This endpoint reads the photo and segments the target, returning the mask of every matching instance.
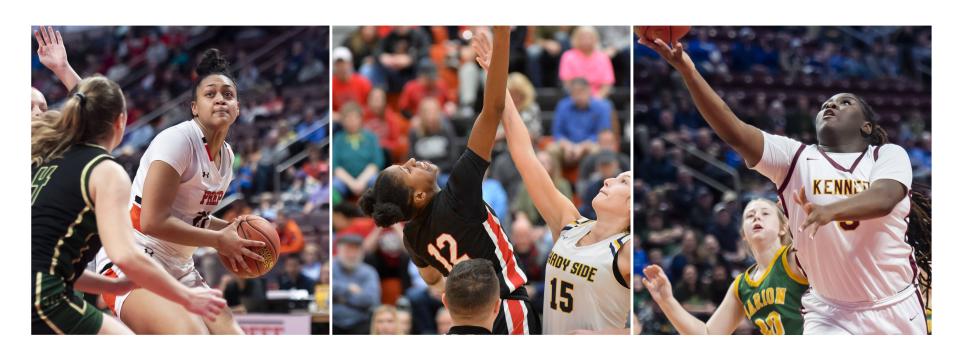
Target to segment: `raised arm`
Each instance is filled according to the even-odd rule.
[[[689,56],[684,52],[682,44],[678,41],[671,49],[663,40],[657,39],[652,43],[638,35],[639,43],[653,49],[680,73],[691,95],[698,110],[717,135],[741,155],[750,168],[758,163],[763,154],[763,135],[759,129],[740,120],[723,100],[710,86],[698,71]]]
[[[492,55],[484,88],[484,95],[483,106],[475,122],[467,143],[467,147],[481,157],[488,161],[491,159],[491,154],[498,126],[505,107],[505,98],[509,56],[509,44],[510,28],[506,26],[493,26],[494,39]]]
[[[736,296],[735,287],[731,285],[721,304],[708,321],[705,323],[686,311],[673,295],[671,285],[662,268],[656,265],[650,265],[644,269],[642,283],[650,293],[654,300],[680,334],[687,335],[722,334],[727,335],[733,333],[739,323],[743,318]]]
[[[555,239],[564,225],[578,219],[580,215],[574,204],[556,188],[551,177],[540,163],[534,151],[529,133],[508,91],[504,91],[506,103],[503,115],[504,129],[510,154],[526,186],[536,186],[527,189],[534,204],[550,228]],[[474,40],[472,46],[477,56],[477,61],[482,68],[486,69],[490,63],[490,46],[489,41],[483,33],[479,33]]]
[[[37,51],[41,64],[50,69],[69,91],[71,90],[80,82],[81,78],[69,63],[62,38],[61,33],[48,26],[46,27],[41,26],[40,29],[34,32],[38,45]]]

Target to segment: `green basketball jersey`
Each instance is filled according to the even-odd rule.
[[[791,245],[787,245],[780,248],[764,273],[760,277],[758,281],[751,280],[751,273],[757,269],[756,265],[751,266],[747,271],[737,276],[734,285],[739,300],[742,305],[747,318],[757,326],[763,335],[803,334],[803,319],[800,308],[802,295],[809,287],[807,280],[792,273],[788,268],[787,257]]]

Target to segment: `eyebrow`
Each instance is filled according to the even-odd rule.
[[[217,87],[217,84],[215,83],[212,83],[205,85],[205,87]],[[224,83],[221,87],[227,87],[232,88],[235,86],[228,84]]]

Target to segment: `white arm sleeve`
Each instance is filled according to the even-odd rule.
[[[881,179],[891,179],[900,182],[909,190],[912,184],[912,167],[907,153],[901,146],[894,144],[886,144],[878,147],[877,158],[875,165],[871,171],[870,180],[871,183]]]
[[[791,163],[797,151],[803,145],[799,141],[789,138],[777,135],[773,135],[766,132],[762,132],[764,145],[762,157],[758,163],[751,168],[770,179],[771,181],[779,186],[783,181],[789,171]]]

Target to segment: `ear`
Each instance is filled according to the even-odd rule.
[[[197,117],[198,115],[197,106],[197,102],[195,101],[191,101],[191,112],[193,117]]]
[[[127,116],[126,112],[122,112],[114,121],[113,126],[115,138],[119,139],[117,140],[118,146],[122,139],[124,134],[127,121]]]
[[[445,292],[441,294],[441,301],[444,307],[446,307],[449,312],[449,308],[447,303],[446,298]]]
[[[422,191],[416,191],[414,194],[414,200],[415,204],[419,205],[423,203],[427,196],[426,192]]]
[[[493,314],[495,318],[498,314],[499,315],[502,304],[502,299],[499,299],[499,297],[496,301],[497,303],[494,308],[494,311]]]
[[[868,121],[864,121],[860,129],[861,133],[867,136],[871,135],[873,132],[874,127],[872,122]]]

